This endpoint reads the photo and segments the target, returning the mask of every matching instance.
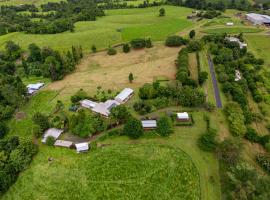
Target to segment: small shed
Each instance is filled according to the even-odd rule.
[[[42,143],[46,143],[47,138],[50,136],[54,137],[55,141],[56,140],[60,137],[59,136],[65,131],[61,129],[51,128],[47,130],[46,130],[44,134],[42,139]]]
[[[97,103],[87,99],[83,99],[85,100],[80,101],[80,105],[85,108],[91,109],[95,107],[97,104]]]
[[[190,119],[189,114],[187,112],[183,112],[181,113],[177,113],[177,121],[189,121]]]
[[[28,95],[29,93],[30,95],[34,93],[39,90],[39,89],[45,85],[44,83],[37,83],[33,84],[30,84],[26,86],[28,91]]]
[[[142,120],[141,122],[143,127],[145,130],[156,129],[157,127],[157,121],[155,120]]]
[[[71,148],[73,144],[74,143],[70,141],[60,140],[56,140],[54,144],[54,146],[64,147],[69,148]]]
[[[120,92],[115,98],[115,100],[122,104],[128,101],[134,93],[134,91],[130,88],[126,88]]]
[[[229,26],[233,26],[235,24],[232,22],[227,22],[226,25]]]
[[[86,141],[85,143],[81,143],[75,144],[75,145],[77,152],[77,153],[86,152],[89,150],[89,145]]]

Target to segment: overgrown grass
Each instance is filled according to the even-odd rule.
[[[42,148],[41,151],[35,159],[29,170],[26,170],[16,183],[2,199],[18,199],[22,200],[37,199],[75,199],[114,199],[121,200],[136,199],[140,200],[155,199],[169,199],[200,200],[200,185],[198,172],[191,160],[185,153],[178,149],[162,145],[162,146],[149,143],[142,145],[113,145],[98,149],[87,154],[77,155],[75,151],[62,149],[46,148]],[[48,156],[53,158],[52,163],[47,160]]]
[[[158,15],[160,7],[155,7],[140,9],[124,9],[110,10],[106,11],[106,16],[91,22],[79,22],[75,24],[75,33],[67,32],[56,34],[45,34],[41,35],[37,34],[26,34],[21,32],[11,33],[0,37],[0,48],[2,48],[7,40],[12,40],[20,44],[24,49],[31,43],[35,43],[40,46],[48,46],[63,51],[70,49],[72,45],[76,46],[81,45],[85,51],[90,52],[91,47],[94,43],[99,50],[103,48],[106,48],[110,45],[118,44],[124,42],[126,42],[138,37],[149,37],[155,41],[164,40],[168,35],[173,34],[193,25],[193,22],[187,20],[186,16],[191,13],[191,9],[187,8],[170,6],[163,6],[166,11],[166,16],[160,18]]]

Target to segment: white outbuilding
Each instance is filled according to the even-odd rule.
[[[85,143],[81,143],[75,144],[75,145],[77,152],[77,153],[86,152],[89,150],[89,145],[86,141]]]
[[[35,93],[37,91],[46,84],[42,83],[36,83],[34,84],[30,84],[26,86],[27,88],[28,94],[30,94],[30,95]]]
[[[190,119],[189,114],[187,112],[183,112],[181,113],[177,113],[177,121],[189,121]]]
[[[64,147],[68,148],[72,148],[71,147],[73,144],[73,142],[64,140],[56,140],[54,144],[54,146]]]
[[[54,137],[55,141],[56,140],[60,137],[59,136],[65,131],[61,129],[51,128],[47,130],[46,130],[42,138],[42,143],[46,143],[47,138],[50,136]]]
[[[157,127],[157,121],[155,120],[143,120],[141,121],[143,129],[147,130],[152,129],[156,129]]]
[[[226,25],[229,26],[233,26],[235,24],[232,22],[227,22]]]
[[[130,88],[126,88],[120,92],[115,98],[115,100],[119,102],[121,104],[122,104],[128,101],[134,93],[134,91]]]
[[[234,37],[226,37],[227,40],[231,42],[235,42],[238,43],[238,44],[240,48],[240,49],[244,49],[242,48],[247,47],[247,44],[240,41],[238,38]]]

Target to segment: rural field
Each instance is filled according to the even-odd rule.
[[[27,34],[19,31],[0,36],[0,49],[4,49],[7,41],[11,40],[20,45],[24,50],[20,57],[28,57],[30,68],[34,73],[37,67],[44,77],[29,75],[23,61],[14,59],[20,70],[24,70],[22,80],[25,85],[42,81],[46,85],[24,104],[18,107],[11,118],[7,120],[8,137],[15,136],[25,139],[29,139],[39,146],[39,150],[27,168],[19,174],[16,182],[1,196],[1,200],[43,200],[88,199],[99,200],[103,199],[122,200],[168,200],[225,200],[228,194],[224,194],[237,182],[246,189],[246,185],[233,176],[233,170],[237,170],[238,165],[225,162],[221,155],[221,145],[227,138],[240,140],[244,144],[236,143],[242,150],[239,160],[258,172],[258,177],[267,177],[266,173],[256,161],[256,154],[267,152],[258,138],[268,135],[270,116],[270,69],[270,43],[269,28],[252,26],[236,14],[243,11],[229,9],[221,15],[212,19],[188,20],[187,16],[195,9],[165,5],[166,15],[161,18],[159,14],[161,6],[144,8],[105,10],[106,16],[100,17],[95,21],[82,21],[75,23],[75,31],[55,34]],[[122,107],[126,109],[129,121],[132,115],[140,124],[143,119],[157,119],[158,123],[161,117],[167,117],[173,128],[171,134],[163,135],[156,130],[144,131],[140,137],[135,139],[123,132],[127,121],[118,121],[112,117],[98,121],[98,116],[87,109],[83,109],[95,123],[104,123],[106,128],[81,137],[70,128],[71,119],[80,113],[70,109],[75,106],[81,108],[79,101],[86,98],[98,102],[104,102],[96,96],[108,94],[112,96],[125,88],[133,88],[135,95]],[[247,83],[243,81],[239,94],[245,86],[247,117],[251,118],[249,125],[243,113],[235,121],[241,118],[244,128],[237,129],[246,133],[248,128],[254,128],[258,134],[257,139],[251,142],[246,135],[233,137],[228,115],[225,111],[225,106],[233,101],[242,109],[231,93],[225,91],[224,82],[231,83],[232,87],[238,86],[234,78],[236,69],[226,71],[227,62],[242,61],[246,58],[246,51],[241,58],[239,47],[228,47],[224,37],[208,42],[200,40],[205,34],[222,34],[224,33],[235,35],[242,33],[248,48],[256,57],[264,59],[259,76],[264,82],[256,85],[263,98],[259,103],[255,101]],[[38,112],[49,119],[64,116],[64,133],[58,139],[76,142],[86,142],[90,144],[90,151],[81,155],[74,150],[41,143],[41,135],[37,135],[37,124],[33,118]],[[60,64],[51,55],[36,61],[25,52],[30,43],[34,43],[41,47],[50,47],[63,53],[73,46],[82,46],[84,55],[75,62],[75,53],[71,55],[72,62],[77,63],[75,68],[69,69],[58,79],[53,79],[50,75],[56,73]],[[137,38],[151,38],[153,46],[135,49],[133,45],[125,54],[121,44],[129,42]],[[28,2],[39,6],[49,0],[10,0],[0,1],[0,5],[14,5]],[[148,112],[141,112],[135,109],[135,104],[160,103],[154,100],[159,100],[165,107],[153,105]],[[178,112],[189,112],[191,125],[178,123]],[[165,41],[170,35],[176,35],[185,42],[169,47]],[[82,88],[87,95],[74,103],[70,98]],[[211,63],[218,55],[232,60],[214,64],[215,69],[211,68]],[[144,98],[139,95],[146,83],[150,83],[145,92],[157,97]],[[220,90],[221,108],[217,108],[216,95]],[[127,1],[127,5],[137,5],[144,2],[140,1]],[[199,146],[203,143],[215,148],[206,150]],[[109,55],[108,46],[117,51],[116,55]],[[207,77],[201,84],[202,72],[206,73]],[[229,145],[228,151],[235,156],[237,149],[231,150]],[[4,159],[5,154],[0,154],[0,165]],[[247,69],[256,69],[252,62]],[[233,22],[234,26],[226,26],[226,22]],[[210,137],[202,142],[202,135]],[[191,30],[195,30],[195,36],[190,36]],[[90,48],[94,45],[97,47],[97,52]],[[49,69],[47,79],[44,68]],[[223,183],[230,179],[234,184]],[[216,54],[211,52],[211,48],[216,48]],[[81,119],[77,117],[75,121],[78,125]],[[115,134],[110,133],[118,130],[122,131]],[[189,95],[184,93],[188,87]],[[69,59],[64,57],[63,64]],[[194,105],[187,104],[194,100]],[[112,97],[104,97],[105,101]],[[15,71],[14,76],[20,74]],[[162,93],[159,97],[157,92]],[[213,79],[217,75],[217,80]],[[169,101],[164,103],[164,99]]]
[[[81,22],[77,22],[75,25],[75,30],[73,33],[67,32],[56,34],[26,34],[21,32],[11,33],[0,37],[0,48],[3,47],[8,40],[12,40],[20,45],[25,49],[27,48],[29,44],[34,43],[42,47],[48,46],[61,51],[65,51],[73,46],[77,46],[81,45],[85,51],[89,52],[92,45],[97,45],[98,50],[106,48],[110,45],[120,44],[121,43],[130,41],[132,39],[140,37],[149,37],[154,41],[164,41],[167,36],[181,31],[187,28],[194,27],[195,23],[186,19],[186,16],[191,13],[192,9],[180,7],[167,6],[163,6],[166,10],[166,16],[161,19],[158,15],[159,7],[154,7],[142,9],[127,9],[109,10],[105,12],[106,16],[100,18],[95,21]]]
[[[151,143],[143,144],[116,144],[110,145],[105,148],[100,148],[91,154],[79,155],[71,151],[67,150],[42,149],[42,153],[38,155],[30,169],[28,169],[10,191],[3,199],[19,199],[23,200],[34,199],[71,199],[103,199],[121,199],[125,200],[132,199],[175,199],[181,199],[200,200],[200,193],[199,174],[189,156],[179,149],[164,145],[160,145]],[[46,157],[51,156],[55,159],[51,162],[48,162]]]

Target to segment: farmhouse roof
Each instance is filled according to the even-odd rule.
[[[143,128],[156,128],[157,126],[157,121],[155,120],[143,120],[141,121],[142,123]]]
[[[61,133],[65,132],[63,130],[54,128],[49,128],[51,129],[46,130],[43,136],[42,141],[44,143],[46,143],[47,138],[50,136],[54,137],[54,139],[57,139],[61,134]]]
[[[95,102],[87,99],[83,99],[85,100],[80,101],[81,106],[87,108],[93,108],[98,104]]]
[[[127,98],[129,98],[131,94],[133,94],[134,91],[130,88],[126,88],[122,90],[115,98],[115,100],[119,102],[120,103],[124,102]]]
[[[75,144],[77,152],[79,153],[80,152],[88,151],[89,149],[89,144],[85,142],[86,143],[81,143]]]
[[[181,113],[177,113],[177,118],[180,119],[189,119],[189,116],[187,112],[183,112]]]
[[[117,101],[113,100],[107,100],[107,101],[103,103],[99,103],[91,110],[93,111],[100,114],[105,116],[108,117],[110,113],[110,111],[112,108],[117,106],[121,104]]]
[[[61,140],[56,140],[56,143],[55,141],[54,146],[57,146],[70,148],[72,146],[73,142],[69,141]]]
[[[30,84],[26,86],[28,89],[36,90],[40,89],[43,85],[44,87],[44,83],[37,83],[35,84]]]
[[[234,37],[227,37],[226,39],[230,41],[231,42],[235,42],[239,44],[240,49],[244,48],[242,47],[247,47],[247,44],[240,41],[238,38]]]

